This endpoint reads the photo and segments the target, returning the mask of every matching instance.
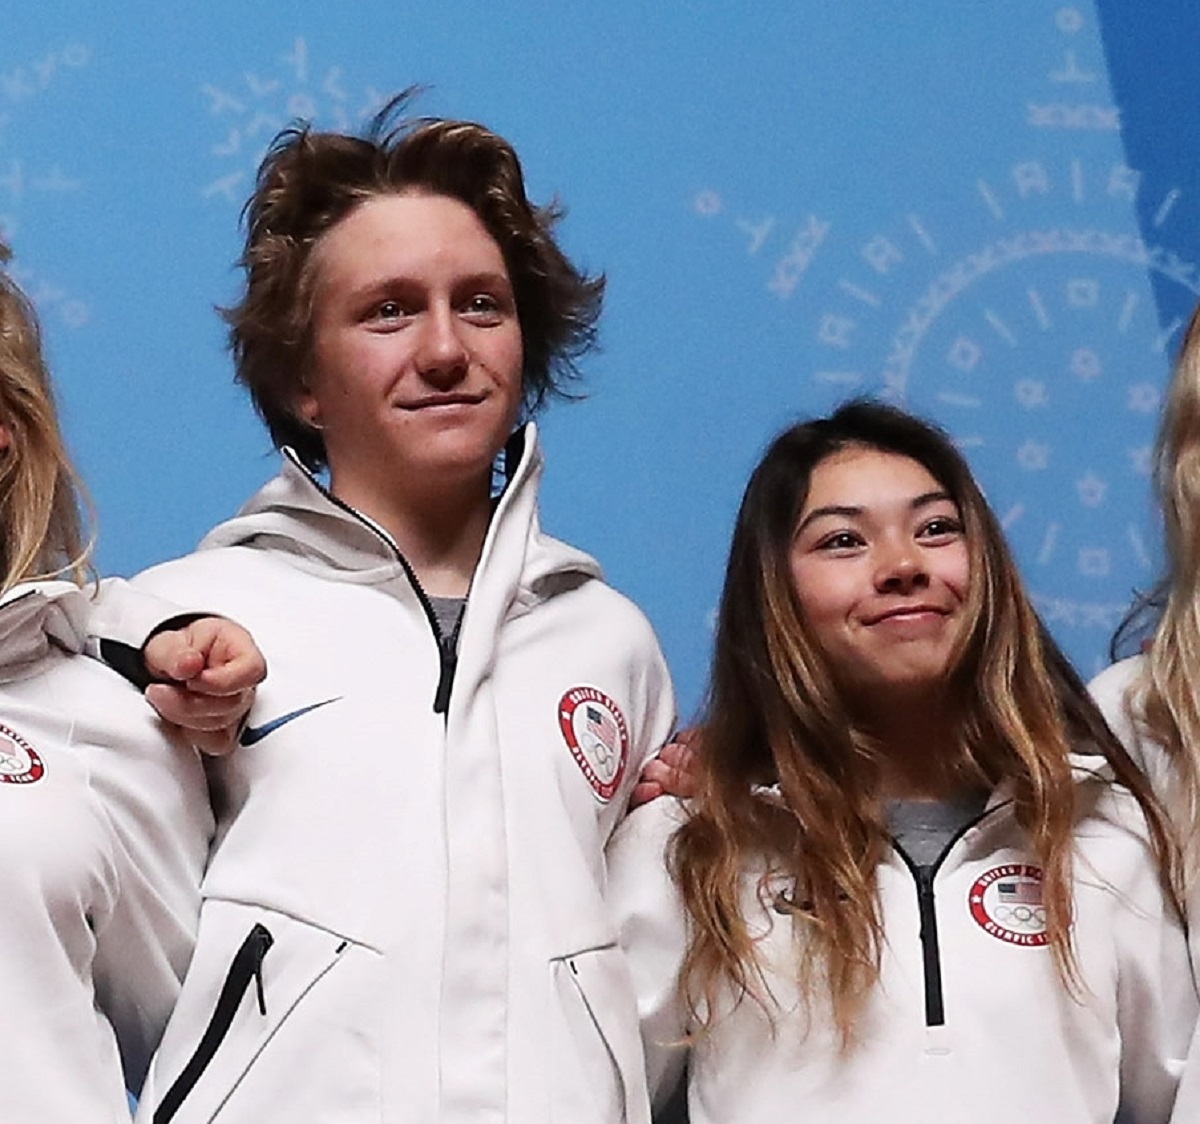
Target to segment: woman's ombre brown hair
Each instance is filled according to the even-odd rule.
[[[926,469],[960,508],[969,554],[968,626],[950,662],[941,703],[950,772],[970,785],[1009,785],[1018,818],[1043,869],[1047,930],[1065,987],[1079,982],[1070,939],[1075,788],[1069,754],[1074,746],[1102,751],[1145,808],[1167,886],[1174,889],[1176,862],[1158,810],[1142,778],[1106,726],[1068,662],[1044,629],[1023,587],[1001,530],[959,452],[938,428],[886,405],[859,399],[826,418],[794,426],[775,439],[750,478],[737,518],[720,607],[694,811],[673,841],[672,868],[694,924],[682,981],[694,1018],[705,1027],[724,985],[771,1008],[752,934],[743,915],[747,871],[759,871],[759,892],[780,879],[797,887],[788,899],[774,899],[773,908],[792,913],[797,930],[797,979],[809,1005],[826,1004],[845,1046],[852,1045],[856,1018],[878,979],[883,936],[876,872],[891,845],[879,790],[881,745],[853,712],[812,636],[791,580],[788,557],[813,471],[826,457],[852,446],[910,457]]]

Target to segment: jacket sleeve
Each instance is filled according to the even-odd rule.
[[[93,666],[87,669],[107,681],[80,709],[75,731],[76,746],[89,760],[90,785],[109,829],[115,896],[104,916],[95,920],[96,951],[93,966],[97,1004],[115,1027],[128,1089],[138,1090],[180,989],[193,947],[199,909],[199,887],[214,829],[204,772],[197,752],[167,733],[138,694],[107,670]]]
[[[91,607],[85,653],[100,660],[143,691],[151,681],[143,656],[144,646],[151,637],[167,628],[180,627],[208,614],[192,611],[133,587],[122,579],[111,578],[102,580]]]
[[[639,662],[637,672],[636,694],[640,703],[640,714],[636,726],[630,764],[633,784],[647,761],[654,757],[676,729],[677,719],[676,702],[671,677],[664,657],[647,621],[646,628],[650,634],[647,644],[648,650]]]
[[[1116,1013],[1121,1051],[1120,1072],[1122,1124],[1157,1124],[1170,1118],[1200,1009],[1184,925],[1155,875],[1156,864],[1138,806],[1124,790],[1112,790],[1113,818],[1124,827],[1123,838],[1107,853],[1093,851],[1094,861],[1080,861],[1076,879],[1102,881],[1112,904],[1107,922],[1112,934],[1116,972]],[[1079,917],[1076,925],[1104,923],[1100,918]],[[1200,1120],[1193,1107],[1193,1114],[1173,1119]],[[1087,840],[1083,840],[1084,854],[1088,853]]]
[[[630,813],[618,828],[606,851],[609,877],[608,896],[618,927],[619,939],[625,951],[635,987],[651,1101],[656,1111],[662,1108],[683,1077],[688,1050],[684,1041],[687,1031],[686,1006],[678,996],[678,978],[687,946],[688,930],[685,912],[669,873],[666,860],[669,841],[684,816],[681,804],[672,798],[662,797]]]

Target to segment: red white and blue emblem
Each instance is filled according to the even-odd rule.
[[[1034,947],[1045,946],[1048,942],[1043,894],[1043,872],[1040,867],[1028,864],[1005,864],[990,869],[975,881],[969,893],[969,907],[972,917],[990,935],[1009,944]]]
[[[567,691],[560,700],[558,709],[560,728],[575,760],[597,796],[603,802],[609,801],[618,789],[626,769],[629,753],[629,737],[626,721],[618,705],[606,694],[594,688],[580,686]]]
[[[45,771],[43,762],[32,746],[22,737],[9,727],[0,723],[0,783],[13,784],[29,784],[41,779]]]

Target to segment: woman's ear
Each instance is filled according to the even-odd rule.
[[[12,430],[6,425],[0,422],[0,452],[6,452],[11,446],[13,442]]]

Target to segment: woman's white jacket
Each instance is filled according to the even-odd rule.
[[[125,1088],[138,1089],[178,992],[192,947],[199,905],[199,884],[213,827],[199,755],[164,726],[135,688],[95,660],[82,656],[89,627],[112,635],[88,593],[65,581],[19,585],[0,599],[0,849],[0,1010],[4,1028],[0,1057],[0,1121],[105,1124],[130,1120]],[[122,620],[129,601],[120,585],[105,585],[104,606],[113,620]]]
[[[638,993],[653,1098],[661,1104],[675,1086],[687,1059],[691,1124],[734,1124],[789,1119],[821,1124],[908,1124],[962,1120],[977,1124],[1052,1121],[1056,1124],[1161,1124],[1168,1119],[1198,1010],[1182,925],[1163,899],[1137,807],[1129,794],[1106,783],[1101,759],[1080,760],[1075,861],[1075,945],[1083,986],[1074,996],[1063,987],[1045,937],[1040,871],[1002,794],[950,844],[929,879],[922,878],[897,848],[878,871],[884,938],[880,981],[858,1026],[859,1042],[844,1053],[825,1015],[810,1016],[795,981],[796,946],[808,921],[780,905],[796,893],[791,883],[747,872],[743,907],[763,958],[767,1005],[722,991],[714,1027],[689,1050],[681,1042],[693,1027],[676,987],[689,929],[666,867],[667,842],[684,815],[679,803],[662,799],[628,817],[610,849],[610,899],[618,913]]]
[[[537,1122],[646,1122],[648,1113],[633,989],[607,905],[605,850],[643,761],[669,735],[675,713],[668,674],[652,630],[638,609],[602,582],[594,560],[539,532],[536,498],[540,459],[530,426],[517,469],[492,518],[461,626],[456,664],[440,649],[426,598],[386,533],[332,498],[291,460],[235,519],[212,532],[198,553],[143,574],[138,585],[228,614],[250,629],[270,665],[236,752],[212,769],[219,838],[205,882],[197,953],[144,1096],[141,1119],[174,1121]]]

